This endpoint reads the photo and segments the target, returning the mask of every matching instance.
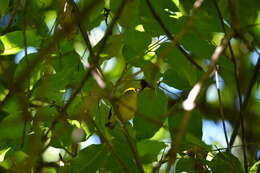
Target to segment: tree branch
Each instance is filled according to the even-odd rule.
[[[183,136],[184,135],[190,119],[192,110],[194,110],[194,109],[196,105],[196,100],[198,96],[205,81],[209,78],[210,74],[214,71],[215,67],[216,64],[220,56],[226,47],[233,34],[232,33],[230,34],[226,34],[223,39],[220,45],[217,47],[212,55],[211,59],[211,63],[208,67],[208,70],[202,75],[198,81],[191,90],[186,100],[183,101],[182,105],[185,112],[184,113],[183,119],[181,122],[180,126],[181,128],[176,135],[176,138],[174,142],[172,140],[171,148],[168,153],[169,157],[169,159],[166,170],[166,173],[169,173],[173,163],[175,162],[176,158],[177,151],[181,144],[181,140]]]
[[[9,89],[9,93],[6,96],[3,101],[0,102],[0,109],[4,106],[9,99],[15,94],[15,91],[19,89],[22,85],[28,76],[30,76],[34,69],[39,63],[43,61],[46,56],[47,55],[53,52],[54,52],[55,45],[61,40],[65,38],[68,33],[71,32],[73,26],[72,23],[67,23],[66,26],[66,28],[57,32],[46,46],[39,51],[37,58],[36,58],[30,63],[30,67],[25,69],[17,79],[11,86]],[[93,1],[84,7],[83,12],[81,18],[82,19],[90,14],[91,10],[92,9],[99,3],[102,1],[98,0],[97,1]]]

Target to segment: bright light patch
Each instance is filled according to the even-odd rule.
[[[85,68],[89,67],[88,59],[89,55],[89,52],[84,44],[78,41],[75,41],[74,44],[74,48],[77,53],[78,53],[81,58],[81,61],[83,65]]]
[[[222,77],[216,72],[215,71],[214,79],[216,83],[217,88],[221,90],[224,88],[224,81]]]
[[[63,153],[62,152],[61,149],[56,148],[52,147],[48,147],[42,155],[44,161],[47,162],[56,162],[60,160],[59,154]]]
[[[15,57],[15,63],[17,64],[22,60],[25,55],[25,49],[21,50]],[[36,51],[38,50],[34,47],[27,47],[27,54],[30,54],[38,52]]]
[[[51,33],[51,36],[54,32],[54,26],[57,16],[57,12],[53,10],[49,11],[45,13],[44,21],[46,24],[48,28],[49,32],[50,35]]]
[[[98,136],[94,134],[93,135],[89,137],[86,141],[80,143],[80,148],[81,150],[93,144],[101,144],[101,142],[99,136]]]
[[[141,25],[137,25],[135,28],[135,30],[142,32],[146,32],[145,31],[143,27],[144,26],[140,24]]]
[[[259,58],[259,56],[255,50],[251,55],[251,63],[255,66],[256,65]],[[260,50],[260,49],[258,50],[259,52]]]
[[[206,101],[210,103],[215,102],[218,100],[218,94],[217,89],[215,84],[213,84],[209,86],[206,93]]]
[[[66,104],[69,99],[71,95],[72,91],[71,87],[70,89],[69,87],[65,92],[63,96],[64,104],[65,102]]]
[[[97,28],[92,29],[89,34],[89,37],[91,45],[94,46],[101,40],[105,33],[100,27],[95,27]]]
[[[223,40],[224,34],[225,33],[219,32],[215,32],[217,33],[213,33],[213,37],[211,42],[215,45],[220,45],[222,38]]]
[[[144,60],[152,60],[156,54],[154,53],[156,52],[149,52],[144,56]]]
[[[175,100],[178,100],[180,98],[183,91],[170,86],[165,83],[161,82],[160,81],[159,87],[162,91],[170,97]]]
[[[9,41],[9,40],[6,35],[4,35],[0,37],[0,39],[2,42],[4,46],[4,52],[0,54],[1,55],[6,55],[15,54],[19,52],[22,48],[17,46],[17,45]]]
[[[201,88],[201,84],[199,83],[197,83],[192,89],[189,94],[187,98],[183,103],[182,106],[184,110],[189,111],[193,110],[195,107],[195,103],[196,97],[197,97],[199,93]]]
[[[168,9],[164,9],[164,11],[168,12],[170,15],[168,16],[176,19],[177,19],[183,16],[184,15],[180,12],[175,12]]]
[[[256,91],[256,96],[257,102],[260,102],[260,87],[258,87]]]
[[[143,79],[144,76],[144,73],[139,71],[141,71],[141,68],[140,67],[132,67],[132,72],[133,74],[138,73],[138,74],[135,76],[135,79]],[[138,72],[139,72],[139,73]]]
[[[237,96],[235,101],[237,110],[240,111],[240,103],[239,96]],[[245,96],[244,97],[242,94],[241,99],[242,104],[243,104]]]
[[[6,153],[11,149],[9,146],[9,148],[1,150],[0,151],[0,162],[4,161],[4,160]]]
[[[101,66],[102,71],[106,73],[111,71],[112,70],[116,67],[117,59],[114,57],[112,57],[112,58],[103,62]]]
[[[210,120],[203,120],[203,134],[202,139],[205,143],[210,145],[212,144],[217,146],[218,147],[227,147],[225,139],[225,137],[222,122],[220,119],[216,124],[214,121]],[[227,121],[225,121],[226,130],[227,130],[228,139],[230,139],[230,135],[231,135],[232,128],[229,122]]]

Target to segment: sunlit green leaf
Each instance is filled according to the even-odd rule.
[[[4,160],[6,153],[12,148],[6,148],[8,149],[4,149],[0,151],[0,162],[4,161]]]
[[[176,166],[176,173],[189,172],[195,172],[195,160],[191,158],[182,158],[178,160]]]
[[[24,44],[23,31],[15,31],[6,34],[0,37],[0,39],[2,42],[4,46],[4,51],[2,54],[2,55],[6,55],[15,54],[17,53],[24,48]],[[40,45],[41,37],[38,35],[37,35],[35,30],[30,30],[26,31],[27,46],[32,46],[37,47]]]
[[[164,74],[163,78],[163,82],[164,82],[170,86],[172,86],[178,89],[187,90],[191,87],[190,86],[187,80],[186,81],[183,77],[179,76],[179,74],[174,70],[171,69],[167,70]]]
[[[233,155],[229,153],[225,152],[221,153],[218,153],[213,159],[210,163],[210,168],[211,168],[213,173],[219,173],[224,172],[231,173],[235,172],[240,173],[244,172],[241,165],[240,161]]]
[[[162,142],[161,142],[153,140],[142,140],[137,144],[137,148],[141,158],[142,158],[144,164],[145,163],[149,163],[157,160],[157,156],[161,150],[165,148],[167,146]]]
[[[171,134],[173,139],[176,139],[176,135],[179,135],[180,131],[184,131],[186,135],[182,136],[182,143],[181,150],[184,150],[189,148],[192,146],[196,145],[200,145],[200,142],[196,142],[196,140],[200,141],[202,137],[202,118],[201,114],[197,111],[195,111],[191,113],[190,118],[186,123],[188,123],[186,127],[183,126],[184,122],[185,115],[183,112],[179,113],[176,113],[170,116],[169,115],[168,122]],[[192,135],[187,135],[190,134]]]
[[[165,118],[163,115],[166,111],[167,107],[167,98],[165,94],[160,90],[144,89],[140,94],[138,99],[137,114],[136,118],[134,120],[134,127],[136,128],[137,138],[141,139],[146,138],[152,137],[157,130],[159,130]]]
[[[0,16],[0,17],[6,12],[8,8],[9,0],[2,0],[1,3]]]
[[[106,161],[108,157],[105,145],[90,145],[90,146],[82,150],[78,156],[74,159],[73,159],[71,167],[69,168],[69,172],[76,172],[80,173],[89,172],[96,172],[97,170],[102,168],[102,166]]]

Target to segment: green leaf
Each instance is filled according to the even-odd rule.
[[[155,87],[157,86],[157,82],[158,82],[161,76],[161,74],[159,70],[161,70],[156,65],[150,62],[146,62],[143,66],[142,69],[144,72],[144,77],[145,81],[149,83],[150,85]]]
[[[151,140],[145,139],[147,140],[143,140],[138,143],[137,146],[138,151],[143,163],[145,164],[150,163],[156,161],[157,161],[157,156],[161,150],[165,148],[166,146],[166,144],[165,143],[153,140]]]
[[[141,32],[134,30],[127,29],[124,34],[124,38],[123,42],[124,46],[123,45],[122,53],[127,63],[131,64],[135,66],[141,66],[144,62],[143,57],[148,46],[151,42],[151,37],[145,32]]]
[[[17,99],[13,98],[11,99],[10,99],[4,107],[4,111],[9,114],[0,124],[1,133],[0,134],[0,142],[2,145],[3,146],[10,147],[15,150],[17,150],[20,146],[20,140],[23,134],[23,126],[24,122],[22,119],[22,110],[20,106],[20,102]]]
[[[190,118],[187,126],[186,129],[182,129],[184,128],[183,126],[184,112],[176,113],[175,114],[168,117],[168,123],[171,135],[173,140],[177,139],[176,138],[177,133],[179,133],[179,131],[184,130],[186,133],[182,140],[182,145],[180,148],[181,152],[182,151],[196,145],[200,144],[200,142],[192,143],[196,141],[193,139],[198,139],[198,141],[202,139],[202,115],[197,111],[193,111],[190,116]],[[192,139],[194,140],[189,140]]]
[[[164,113],[165,113],[167,109],[167,105],[168,101],[166,95],[160,90],[156,90],[148,89],[148,88],[143,90],[140,94],[138,98],[137,111],[137,115],[134,119],[134,127],[136,128],[137,138],[140,139],[148,138],[152,137],[155,133],[155,132],[159,130],[161,126],[164,121],[165,117],[162,117]]]
[[[5,50],[3,42],[0,40],[0,53],[1,55],[4,51]]]
[[[138,173],[139,172],[135,162],[133,158],[133,154],[130,148],[129,143],[127,140],[121,127],[120,127],[118,123],[113,129],[109,129],[109,133],[111,134],[112,138],[111,143],[112,141],[114,151],[113,152],[109,157],[105,167],[112,172],[120,172],[124,173],[126,172],[124,168],[125,166],[129,173],[129,171],[134,173]],[[132,126],[128,124],[125,124],[125,125],[129,132],[130,138],[132,138],[135,146],[136,144],[134,130]]]
[[[99,144],[101,145],[91,145],[79,152],[79,155],[74,159],[73,160],[70,169],[69,167],[70,172],[80,173],[91,172],[95,172],[102,168],[103,164],[105,163],[108,158],[108,153],[104,144]]]
[[[256,161],[258,162],[255,162],[251,168],[250,167],[249,173],[256,173],[258,169],[260,162],[260,161]]]
[[[1,4],[0,13],[0,17],[5,14],[5,13],[8,9],[9,0],[1,0]]]
[[[203,60],[208,59],[209,59],[214,51],[215,47],[208,40],[203,38],[203,39],[196,33],[188,33],[190,34],[186,34],[180,42],[185,48],[186,49],[192,54],[195,61],[200,64],[203,64]],[[200,32],[209,33],[206,31],[202,31]],[[210,33],[210,40],[212,36]]]
[[[138,9],[139,4],[139,0],[134,0],[130,1],[126,1],[125,4],[123,11],[118,21],[120,22],[118,23],[124,27],[128,28],[132,28],[136,26],[139,22]],[[118,0],[113,0],[115,1],[111,1],[111,9],[112,13],[116,14],[116,13],[120,7],[119,5],[120,5],[122,1]]]
[[[24,44],[23,31],[13,31],[15,32],[10,32],[0,37],[0,39],[4,45],[4,51],[2,54],[2,55],[6,55],[15,54],[17,53],[24,48]],[[35,30],[27,30],[26,32],[27,46],[30,46],[39,47],[41,39],[42,38],[38,35],[37,34]]]
[[[176,166],[176,173],[189,172],[187,173],[191,172],[195,172],[195,160],[192,158],[180,158],[182,159],[178,159]]]
[[[46,75],[39,80],[36,85],[33,91],[33,96],[41,100],[44,100],[50,103],[54,101],[56,104],[60,105],[64,103],[64,98],[63,96],[66,89],[71,88],[73,93],[73,90],[79,83],[83,76],[85,72],[82,63],[81,63],[78,55],[74,52],[73,52],[63,57],[54,57],[53,67],[54,68],[50,69],[50,74]]]
[[[180,76],[179,75],[175,70],[171,69],[170,69],[166,71],[163,76],[163,82],[167,84],[168,84],[168,85],[181,90],[189,90],[191,86],[190,86],[188,81],[184,78]]]
[[[179,11],[175,5],[172,1],[166,0],[168,1],[150,1],[157,14],[159,15],[162,21],[167,27],[167,28],[171,28],[170,31],[173,31],[171,32],[176,33],[179,29],[179,20],[175,19],[171,17],[171,12],[175,12]],[[140,0],[139,12],[140,18],[140,22],[143,26],[146,32],[148,32],[151,36],[156,37],[156,36],[165,35],[165,32],[164,32],[159,24],[154,18],[150,10],[145,1],[146,0]],[[183,23],[182,20],[181,23]]]
[[[35,61],[36,61],[38,57],[36,53],[32,53],[32,54],[27,55],[27,57],[23,57],[19,62],[19,63],[16,68],[14,75],[15,80],[19,78],[23,75],[24,75],[26,70],[28,70],[29,66]],[[32,71],[30,76],[26,78],[26,80],[19,84],[21,85],[25,88],[28,88],[28,78],[30,78],[30,86],[32,86],[40,79],[41,75],[47,67],[47,65],[45,66],[43,66],[40,62]]]
[[[125,31],[124,36],[124,43],[132,47],[136,52],[140,52],[148,47],[148,46],[151,42],[151,38],[146,32],[142,32],[134,30],[131,30],[129,29]]]
[[[242,26],[250,25],[255,23],[256,19],[259,15],[259,11],[260,9],[259,5],[255,5],[259,3],[257,0],[252,0],[248,2],[249,1],[243,0],[239,0],[237,4],[237,15],[239,16],[239,20],[240,20]],[[251,9],[249,10],[244,10],[246,9]]]
[[[163,59],[169,66],[169,68],[174,70],[177,72],[178,76],[189,82],[190,85],[194,85],[194,84],[197,80],[199,75],[199,71],[194,66],[181,52],[177,47],[172,48],[172,44],[168,43],[164,43],[162,44],[161,44],[160,48],[156,50],[156,52],[157,56],[161,57],[163,54]],[[195,58],[194,60],[197,62],[197,61]]]
[[[56,147],[61,147],[70,146],[68,145],[72,143],[72,132],[74,128],[73,126],[68,123],[59,123],[59,125],[58,123],[53,131],[52,129],[52,137],[51,146]]]
[[[123,40],[123,35],[116,35],[109,37],[109,38],[107,42],[107,44],[102,53],[103,54],[102,56],[108,59],[112,57],[116,56],[116,57],[121,55],[122,46]],[[101,43],[101,42],[95,47],[98,48]]]
[[[10,147],[2,150],[0,150],[0,162],[4,161],[5,156],[6,154],[11,148]]]
[[[95,27],[98,27],[104,18],[104,12],[103,14],[104,7],[104,3],[99,3],[103,1],[99,1],[99,2],[95,7],[91,9],[91,13],[86,17],[87,18],[81,21],[84,22],[84,25],[88,31],[89,31]],[[82,10],[82,8],[87,6],[94,1],[90,0],[82,0],[77,3],[79,5],[79,9]]]
[[[3,122],[1,121],[5,119],[3,118],[5,118],[10,114],[3,110],[0,110],[0,122]]]
[[[224,173],[222,172],[229,173],[234,173],[234,172],[238,173],[242,173],[244,172],[240,162],[235,156],[229,153],[225,152],[221,152],[216,155],[210,163],[209,165],[212,170],[213,173]]]
[[[11,172],[15,170],[17,171],[20,168],[25,168],[23,167],[22,166],[26,160],[27,158],[28,160],[28,155],[22,151],[15,151],[12,149],[10,150],[9,150],[5,157],[4,161],[2,162],[0,162],[0,170],[6,172]],[[4,169],[1,168],[3,167]]]

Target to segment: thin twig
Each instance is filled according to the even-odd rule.
[[[232,33],[230,34],[226,34],[223,39],[220,45],[217,47],[212,55],[211,59],[211,63],[208,67],[208,69],[200,78],[189,93],[189,94],[186,100],[184,100],[182,105],[185,112],[184,113],[183,119],[180,126],[181,128],[176,135],[175,141],[174,142],[172,141],[171,149],[168,153],[169,155],[169,159],[168,164],[166,169],[166,173],[169,173],[171,169],[172,165],[175,161],[176,157],[176,154],[180,145],[181,145],[181,140],[185,132],[191,116],[191,111],[195,109],[196,104],[196,100],[200,92],[204,82],[207,80],[214,70],[216,64],[220,56],[226,47],[233,34]]]
[[[27,38],[26,34],[27,24],[27,8],[28,4],[27,0],[25,0],[24,3],[24,12],[23,10],[24,19],[23,24],[24,22],[23,31],[23,36],[24,46],[25,56],[24,56],[26,63],[28,69],[30,65],[29,64],[27,48]],[[23,130],[21,145],[20,145],[22,149],[23,147],[26,135],[27,118],[26,115],[24,119]],[[28,82],[27,91],[28,89],[27,93],[31,92],[30,91],[30,77],[29,75],[27,79]],[[25,101],[21,101],[22,104],[24,104],[23,102]],[[29,107],[24,108],[26,109]],[[27,111],[26,112],[29,114]]]
[[[85,113],[86,114],[85,118],[86,117],[88,121],[89,122],[94,125],[94,126],[96,129],[98,134],[101,138],[103,142],[107,145],[108,150],[111,151],[111,152],[115,157],[119,164],[120,165],[122,166],[123,170],[124,170],[129,173],[131,173],[131,172],[127,164],[125,163],[124,162],[117,153],[116,153],[113,145],[109,139],[108,140],[105,134],[104,135],[102,131],[96,123],[89,115]]]
[[[129,133],[127,127],[126,127],[124,122],[123,121],[122,116],[119,110],[118,111],[118,106],[114,103],[118,100],[111,100],[115,113],[116,116],[119,121],[120,125],[121,128],[126,139],[130,149],[132,153],[137,166],[137,167],[141,173],[144,173],[144,169],[143,169],[140,157],[136,147],[134,143],[132,138]]]
[[[238,31],[240,26],[240,22],[238,17],[236,13],[236,5],[234,0],[228,0],[228,6],[231,18],[232,26],[232,28],[235,34],[237,34]]]
[[[258,56],[258,60],[256,65],[254,69],[254,72],[251,78],[247,91],[245,95],[245,98],[241,107],[240,113],[241,112],[243,113],[242,116],[244,116],[244,111],[245,111],[248,105],[252,90],[255,83],[259,74],[260,66],[260,56]],[[233,145],[235,139],[238,133],[240,123],[241,119],[239,118],[236,122],[235,126],[234,127],[233,133],[232,133],[230,141],[230,145]]]
[[[215,84],[217,91],[218,95],[219,107],[221,118],[221,120],[223,128],[225,138],[228,149],[229,151],[230,146],[229,144],[227,132],[225,122],[225,117],[223,109],[222,100],[220,90],[218,75],[218,70],[216,66],[215,73],[215,82],[216,80]]]
[[[44,138],[46,139],[51,130],[53,130],[61,117],[62,119],[65,113],[66,114],[67,109],[76,97],[83,87],[86,82],[91,76],[92,73],[93,78],[97,80],[98,76],[99,76],[96,72],[97,63],[99,59],[99,56],[103,49],[105,45],[108,38],[112,32],[112,30],[115,24],[116,24],[116,20],[118,20],[123,10],[126,3],[126,0],[123,0],[117,12],[115,17],[111,23],[104,37],[101,41],[102,45],[97,53],[97,55],[89,58],[89,62],[90,66],[88,70],[85,74],[83,78],[80,82],[80,83],[67,102],[62,108],[60,112],[54,119],[51,124]],[[86,41],[88,42],[88,37],[85,37]],[[91,46],[89,45],[90,46],[90,50],[92,50]],[[84,29],[83,32],[85,32]],[[83,36],[88,36],[86,35],[85,35]]]
[[[164,157],[165,151],[165,147],[162,153],[162,155],[159,161],[153,168],[152,173],[158,173],[162,164],[165,163]]]
[[[26,68],[17,79],[11,86],[9,89],[9,93],[6,96],[3,101],[0,102],[0,109],[5,105],[10,98],[14,95],[16,90],[20,88],[28,76],[30,76],[34,69],[39,63],[43,61],[46,56],[47,55],[51,53],[55,50],[55,46],[60,40],[64,39],[66,35],[70,32],[71,32],[73,26],[70,25],[72,25],[71,23],[67,23],[66,26],[66,30],[61,30],[55,34],[48,44],[46,44],[46,46],[39,51],[37,58],[34,59],[30,64],[30,68]],[[91,10],[99,3],[102,1],[98,0],[97,1],[93,1],[87,5],[83,8],[84,13],[82,13],[81,18],[82,19],[90,14]]]
[[[97,52],[97,55],[98,57],[105,47],[107,41],[109,37],[112,33],[113,29],[121,15],[125,7],[128,0],[122,0],[121,4],[119,5],[118,10],[115,15],[115,16],[107,29],[107,30],[104,36],[100,42],[101,42],[100,46]],[[98,62],[97,59],[92,60],[94,61],[93,64],[96,64]]]
[[[243,147],[244,167],[246,172],[248,172],[247,163],[246,145],[245,134],[244,120],[242,112],[242,97],[240,85],[239,80],[237,64],[236,58],[232,47],[230,41],[228,41],[228,48],[230,52],[234,70],[235,76],[236,87],[239,101],[239,115],[241,130],[242,134],[241,134],[243,146]],[[239,22],[237,17],[235,13],[235,5],[233,1],[234,0],[229,0],[229,5],[232,21],[232,27],[235,33],[236,31],[237,33],[239,26]],[[217,11],[218,16],[221,23],[222,28],[224,32],[225,34],[226,32],[225,26],[224,22],[224,19],[219,8],[218,3],[214,0],[214,4]],[[233,144],[232,140],[232,136],[228,147],[229,148],[228,151],[231,151],[229,150]]]

